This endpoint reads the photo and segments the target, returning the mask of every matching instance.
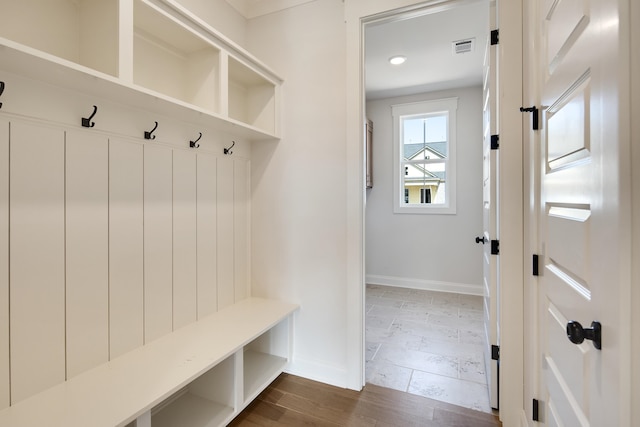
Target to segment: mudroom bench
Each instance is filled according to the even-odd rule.
[[[256,298],[248,298],[64,382],[0,411],[0,427],[25,427],[45,426],[52,427],[124,426],[133,427],[205,427],[226,425],[282,372],[290,358],[294,311],[298,309],[297,305],[279,301]]]

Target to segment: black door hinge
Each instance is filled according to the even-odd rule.
[[[535,421],[539,421],[539,402],[537,399],[533,399],[532,412],[532,420]]]
[[[493,150],[495,150],[499,149],[499,135],[491,135],[491,147],[489,147]]]
[[[490,32],[491,45],[497,45],[499,42],[499,29],[495,29]]]
[[[500,347],[496,345],[491,345],[491,359],[494,360],[499,361],[500,359]]]
[[[520,111],[523,112],[530,112],[533,114],[532,121],[532,129],[535,130],[539,130],[539,109],[535,106],[531,106],[533,107],[520,107]]]
[[[491,254],[494,255],[499,255],[499,240],[491,240]]]
[[[535,254],[533,255],[532,264],[532,274],[535,276],[539,276],[539,256]]]

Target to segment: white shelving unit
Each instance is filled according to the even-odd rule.
[[[282,372],[291,356],[292,314],[299,308],[295,304],[257,298],[248,298],[119,357],[0,411],[0,426],[27,427],[43,425],[51,427],[83,427],[89,425],[114,426],[128,426],[136,420],[138,426],[164,427],[179,425],[183,427],[209,427],[226,425]]]
[[[211,42],[191,31],[180,23],[175,22],[161,11],[140,0],[135,0],[134,5],[133,80],[134,84],[197,106],[215,113],[219,113],[220,93],[220,49],[216,48]]]
[[[0,18],[0,36],[60,58],[116,77],[118,73],[118,0],[28,0],[6,3]]]
[[[229,113],[230,117],[251,126],[271,132],[275,132],[276,120],[275,114],[276,110],[275,96],[276,86],[271,82],[253,71],[248,66],[230,57],[228,63]]]
[[[157,112],[195,123],[201,123],[228,133],[244,137],[251,141],[279,138],[278,99],[282,79],[257,59],[172,0],[23,0],[13,3],[0,14],[0,70],[87,94],[94,95],[151,112]],[[11,105],[7,102],[3,109],[11,113]]]

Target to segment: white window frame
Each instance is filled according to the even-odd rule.
[[[393,193],[394,201],[394,213],[409,214],[456,214],[456,116],[458,97],[418,102],[392,105],[393,131],[394,189]],[[420,116],[439,113],[448,113],[448,142],[447,157],[445,161],[446,179],[445,204],[404,204],[404,169],[402,165],[404,153],[403,146],[403,133],[402,120],[414,116]]]

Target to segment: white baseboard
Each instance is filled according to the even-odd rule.
[[[481,284],[476,285],[437,281],[408,278],[376,275],[366,275],[366,284],[372,284],[399,287],[414,289],[435,291],[456,293],[482,296],[484,291]]]
[[[285,372],[290,374],[342,388],[347,388],[347,370],[328,365],[315,361],[302,359],[294,357],[293,361],[289,363],[285,370]]]

